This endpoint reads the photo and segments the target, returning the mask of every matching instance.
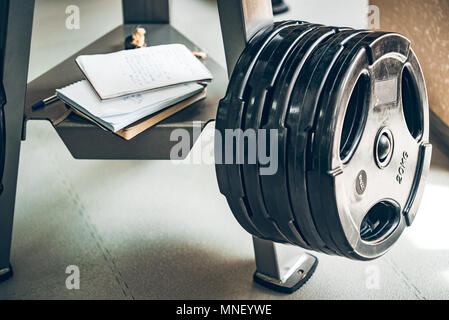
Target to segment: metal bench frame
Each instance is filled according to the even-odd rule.
[[[0,195],[0,280],[4,280],[13,275],[10,263],[10,256],[20,148],[26,119],[25,110],[28,68],[34,8],[34,0],[20,1],[6,0],[9,4],[8,11],[0,14],[6,15],[1,19],[7,19],[6,39],[4,56],[3,79],[7,100],[5,107],[6,121],[6,155],[5,170],[3,178],[4,191]],[[315,257],[303,252],[290,252],[293,248],[287,249],[270,241],[253,238],[257,270],[254,276],[255,281],[273,289],[285,292],[293,292],[301,286],[314,271],[317,261]],[[239,56],[249,39],[257,30],[273,21],[271,0],[218,0],[218,6],[225,49],[228,72],[229,76]],[[169,0],[122,0],[123,8],[124,24],[148,24],[153,23],[170,24],[170,9]]]

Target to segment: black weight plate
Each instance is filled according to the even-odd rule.
[[[314,224],[309,212],[303,212],[302,210],[293,211],[294,216],[298,221],[298,226],[302,229],[299,231],[309,234],[309,238],[305,237],[305,238],[315,251],[321,251],[330,254],[336,254],[326,247],[316,231]],[[278,83],[277,85],[273,97],[278,96],[277,100],[272,104],[272,108],[278,108],[278,110],[284,110],[282,117],[285,117],[285,112],[289,99],[289,93],[296,81],[290,77],[295,74],[295,68],[291,67],[301,64],[302,57],[300,55],[297,61],[284,66],[284,70],[292,69],[294,70],[286,73],[291,75],[287,77],[280,76],[277,82],[282,83],[285,87],[283,91],[278,92]],[[285,153],[285,136],[280,141],[280,153],[281,161],[279,161],[280,165],[280,169],[277,173],[281,179],[273,180],[277,176],[264,176],[261,181],[268,180],[264,190],[269,189],[272,184],[278,186],[283,183],[285,190],[275,194],[280,198],[284,193],[286,196],[283,201],[287,204],[289,204],[288,191],[286,174],[282,164],[286,161],[281,159]],[[305,73],[305,77],[311,77],[312,75],[305,70],[304,71],[305,66],[310,64],[311,60],[312,66],[317,62],[316,55],[320,53],[315,50],[311,55],[302,68],[298,68],[301,74]],[[317,47],[318,48],[326,45],[326,43],[331,40],[321,42]],[[307,201],[306,193],[307,191],[305,187],[302,196]],[[283,120],[277,125],[283,127]],[[278,206],[282,205],[282,201],[277,200],[280,205],[276,205]],[[337,28],[330,28],[327,30],[334,30]],[[276,122],[276,120],[271,120],[272,124]],[[302,79],[308,79],[303,76]],[[303,173],[301,177],[305,177]],[[302,185],[306,185],[304,181]],[[296,71],[296,77],[298,76]]]
[[[255,79],[258,84],[258,79],[264,83],[271,82],[272,80],[261,78],[261,74],[265,73],[271,76],[276,75],[289,51],[308,33],[319,25],[305,24],[292,27],[288,31],[279,33],[271,42],[262,53],[253,70],[249,83]],[[270,216],[266,209],[260,188],[258,179],[256,176],[256,190],[252,184],[253,179],[249,181],[244,179],[245,193],[254,216],[253,220],[256,225],[265,230],[269,227],[275,230],[279,233],[278,222]],[[258,96],[257,92],[260,92],[261,87],[248,84],[249,90],[245,93],[246,101],[250,101],[246,110],[246,116],[242,114],[243,118],[246,118],[249,112],[259,112],[251,109],[251,101],[253,101],[254,97]],[[267,64],[266,57],[276,57],[277,60],[272,63]],[[298,242],[296,239],[296,244],[300,244],[305,247],[307,246],[306,241]],[[243,131],[248,128],[242,127]],[[292,242],[291,237],[288,241]],[[285,236],[285,232],[281,233]],[[246,158],[244,163],[247,163]]]
[[[281,230],[295,228],[311,249],[318,250],[317,246],[305,234],[309,230],[310,226],[302,224],[298,219],[298,215],[293,212],[289,199],[287,181],[285,173],[285,137],[287,133],[284,125],[284,121],[288,103],[294,83],[304,64],[315,53],[314,49],[321,43],[326,41],[335,32],[335,28],[329,27],[322,27],[309,33],[291,52],[275,78],[271,69],[267,69],[262,77],[266,86],[262,92],[266,97],[263,102],[266,116],[262,117],[261,128],[268,130],[276,130],[278,133],[278,149],[276,150],[278,155],[278,166],[276,172],[272,175],[261,175],[259,176],[263,197],[268,211],[271,217],[283,226]],[[276,65],[277,61],[277,54],[274,53],[267,65]],[[272,145],[269,138],[267,145]]]
[[[267,47],[261,55],[257,62],[248,84],[251,88],[248,97],[248,104],[243,122],[242,129],[247,130],[251,129],[258,130],[261,126],[265,105],[265,101],[268,95],[269,89],[273,86],[278,75],[283,68],[283,64],[294,47],[304,51],[303,54],[309,50],[309,46],[322,36],[321,27],[311,24],[307,30],[302,26],[294,27],[302,31],[299,35],[295,33],[288,42],[280,38],[278,43],[272,42],[271,47]],[[279,228],[285,237],[289,239],[291,243],[307,248],[310,248],[299,232],[294,220],[290,213],[278,209],[267,211],[267,205],[271,204],[264,200],[260,184],[258,167],[257,163],[251,164],[247,161],[242,165],[244,181],[249,202],[253,211],[264,212]],[[269,192],[278,192],[276,187]],[[270,100],[268,96],[267,101],[269,105]]]
[[[315,52],[313,57],[306,64],[295,85],[295,89],[290,104],[289,115],[287,118],[287,126],[291,131],[289,138],[287,150],[288,162],[287,160],[289,189],[294,207],[306,224],[313,226],[308,230],[320,246],[324,248],[325,252],[330,250],[334,254],[341,254],[336,247],[329,239],[325,233],[322,237],[327,241],[322,240],[316,226],[317,222],[311,211],[309,203],[308,192],[306,185],[306,161],[308,134],[315,115],[317,102],[324,82],[327,76],[328,72],[336,58],[339,54],[338,50],[330,53],[338,47],[340,43],[355,36],[360,31],[348,30],[344,30],[334,36],[327,42],[320,45]]]
[[[226,196],[229,205],[236,219],[243,228],[250,233],[257,236],[262,237],[260,231],[255,227],[250,218],[251,213],[247,211],[244,203],[238,198],[231,197],[231,190],[226,172],[226,166],[224,163],[224,158],[225,152],[223,139],[225,130],[227,126],[227,119],[230,106],[228,101],[234,92],[239,89],[237,86],[238,82],[238,78],[245,77],[245,71],[238,72],[237,65],[241,65],[248,60],[248,74],[251,70],[251,56],[257,53],[257,51],[263,44],[264,39],[268,38],[273,31],[276,25],[272,25],[259,31],[249,42],[244,51],[239,59],[240,64],[237,63],[235,72],[233,73],[234,81],[230,81],[225,98],[219,102],[216,118],[216,130],[221,133],[221,137],[215,136],[215,158],[221,160],[216,163],[216,172],[219,188],[222,194]]]
[[[306,33],[319,26],[308,24],[295,27],[295,33],[291,34],[287,39],[278,38],[276,42],[273,40],[270,44],[271,46],[266,48],[256,64],[259,68],[259,72],[256,72],[258,68],[256,66],[250,79],[259,79],[260,77],[257,73],[261,74],[265,71],[265,67],[273,72],[280,68],[281,62],[278,62],[274,65],[266,65],[265,61],[266,57],[272,56],[275,52],[283,60],[284,54],[281,52],[286,51],[302,38],[301,34]],[[261,192],[260,191],[260,186],[257,179],[256,189],[255,191],[252,185],[247,186],[247,181],[243,180],[246,187],[246,191],[250,205],[255,212],[261,212],[262,214],[259,218],[259,223],[272,223],[276,229],[278,229],[278,225],[276,221],[271,218],[266,211]],[[251,89],[246,93],[247,101],[252,101],[254,90],[256,90],[255,86],[248,85]],[[300,244],[305,247],[307,245],[303,240]],[[246,117],[244,113],[242,123],[244,123]],[[254,110],[245,112],[247,116],[249,112],[254,112]],[[246,129],[243,125],[241,129]],[[249,103],[249,108],[252,106]],[[293,242],[290,237],[290,242]],[[262,59],[264,55],[265,59]]]
[[[332,54],[325,55],[329,48],[335,48],[343,41],[361,32],[359,31],[342,29],[327,41],[319,45],[312,56],[305,64],[294,85],[293,91],[289,101],[283,102],[289,104],[286,120],[286,126],[289,133],[286,140],[287,172],[288,188],[293,209],[296,215],[300,225],[310,226],[307,230],[307,235],[319,250],[329,253],[329,249],[334,254],[338,253],[337,248],[331,243],[323,241],[317,229],[315,220],[311,212],[306,184],[306,164],[307,144],[310,130],[314,121],[317,102],[317,97],[319,97],[325,80],[335,58]]]
[[[353,41],[345,41],[344,45],[340,46],[341,53],[336,57],[337,59],[332,66],[327,77],[324,80],[325,83],[318,100],[315,102],[318,104],[316,112],[316,118],[311,132],[309,136],[309,167],[307,170],[307,186],[309,193],[309,198],[312,211],[316,217],[317,225],[322,235],[326,238],[326,242],[331,243],[341,255],[352,258],[351,253],[343,249],[341,241],[335,239],[336,230],[340,230],[340,221],[329,222],[329,216],[334,214],[336,211],[329,211],[323,212],[320,206],[323,201],[321,198],[323,194],[327,194],[331,197],[330,190],[326,189],[315,189],[310,185],[314,186],[320,182],[320,177],[317,176],[313,167],[318,154],[315,146],[316,138],[321,128],[317,128],[317,119],[322,111],[321,108],[322,102],[333,88],[329,88],[329,83],[334,83],[337,70],[340,71],[343,63],[351,59],[355,52],[357,52],[360,44],[367,38],[376,38],[377,34],[372,32],[368,33],[361,32],[356,36],[351,39]],[[319,205],[317,209],[317,204]]]
[[[330,178],[334,175],[339,173],[339,169],[334,172],[330,169],[326,171],[325,184],[322,180],[322,174],[318,172],[317,166],[323,161],[327,161],[331,156],[329,149],[325,154],[319,147],[320,135],[322,134],[321,130],[328,133],[328,128],[318,124],[319,118],[314,125],[314,139],[311,143],[312,145],[311,160],[310,158],[311,167],[308,173],[308,187],[312,201],[312,206],[318,215],[321,222],[321,228],[332,240],[339,249],[342,254],[350,258],[355,258],[350,249],[348,242],[343,236],[341,221],[338,218],[337,214],[338,210],[329,210],[324,216],[323,212],[325,205],[322,201],[317,199],[320,197],[318,190],[332,196],[332,186],[328,183]],[[337,61],[333,67],[327,79],[325,87],[321,96],[319,109],[322,118],[325,112],[321,106],[327,106],[329,98],[334,90],[338,75],[346,69],[342,67],[346,64],[350,64],[351,60],[360,50],[366,43],[375,40],[381,33],[371,33],[356,44],[347,43],[344,50],[345,54],[340,55]],[[328,202],[332,202],[330,197]]]
[[[320,111],[318,104],[325,89],[323,87],[330,77],[332,79],[331,71],[335,66],[336,63],[347,55],[345,48],[350,48],[358,43],[372,32],[354,31],[356,32],[344,37],[337,42],[327,48],[323,54],[317,67],[319,71],[315,71],[317,75],[323,75],[322,79],[317,78],[312,82],[304,95],[304,99],[302,103],[304,115],[301,119],[305,121],[298,130],[307,131],[306,135],[299,135],[294,156],[295,161],[297,161],[299,167],[297,173],[301,174],[301,167],[305,165],[300,163],[305,156],[306,168],[306,186],[309,205],[309,212],[311,212],[317,231],[321,238],[331,250],[340,255],[344,255],[330,235],[326,218],[327,212],[317,211],[314,206],[314,200],[322,201],[328,194],[324,189],[319,192],[311,192],[309,185],[310,175],[308,165],[313,152],[309,147],[309,142],[313,139],[315,128],[314,122]],[[290,175],[289,182],[295,177]],[[303,192],[300,188],[297,192]],[[306,149],[303,145],[307,145]],[[339,34],[334,37],[339,37]],[[291,181],[290,185],[294,184]],[[289,124],[293,123],[289,121]]]
[[[320,182],[320,177],[317,176],[313,167],[314,163],[314,159],[317,159],[316,144],[316,138],[321,128],[317,128],[316,118],[309,139],[309,167],[307,173],[307,185],[309,192],[309,198],[312,211],[316,219],[318,229],[328,243],[332,243],[340,254],[347,257],[352,258],[351,253],[346,250],[342,250],[342,243],[334,238],[336,234],[335,230],[339,230],[340,222],[338,221],[329,222],[329,216],[334,214],[336,211],[329,211],[323,212],[320,206],[322,202],[322,194],[328,194],[329,200],[332,196],[329,189],[315,189],[310,185],[314,186]],[[316,113],[317,117],[322,113],[321,106],[322,102],[332,89],[328,87],[330,83],[334,83],[337,71],[341,70],[341,65],[352,57],[361,43],[366,39],[376,38],[378,34],[371,32],[367,34],[363,32],[351,39],[353,41],[347,41],[340,47],[341,53],[337,58],[325,80],[325,85],[319,98]]]
[[[220,102],[217,111],[215,128],[223,135],[225,130],[229,128],[229,115],[236,110],[240,110],[242,108],[231,104],[235,100],[243,101],[243,93],[245,89],[248,78],[251,73],[256,60],[262,50],[276,33],[277,28],[281,30],[287,26],[299,23],[295,21],[276,22],[275,23],[262,29],[251,38],[238,60],[235,66],[229,82],[225,97]],[[216,170],[220,191],[224,194],[230,194],[234,188],[229,185],[226,173],[227,166],[224,165],[224,149],[219,148],[215,155],[221,160],[216,163]],[[224,148],[224,144],[221,146]]]
[[[333,230],[338,229],[338,225],[334,224],[329,224],[329,216],[333,212],[323,212],[320,205],[323,200],[321,195],[325,194],[330,199],[331,195],[329,189],[316,189],[313,186],[320,181],[315,172],[313,166],[313,159],[316,159],[315,138],[318,132],[317,125],[317,120],[321,113],[321,105],[322,101],[330,89],[326,86],[330,82],[334,81],[335,77],[335,70],[341,69],[341,63],[347,60],[355,51],[355,47],[368,37],[375,37],[374,32],[363,31],[346,40],[339,45],[326,51],[326,56],[329,54],[334,61],[326,77],[323,81],[324,85],[319,96],[315,101],[316,105],[314,124],[309,134],[307,151],[308,153],[307,158],[308,166],[307,164],[306,180],[311,211],[315,219],[317,229],[325,242],[333,247],[341,255],[351,258],[351,254],[341,248],[333,235]]]
[[[251,203],[252,199],[249,194],[253,191],[250,186],[247,185],[244,179],[242,184],[250,209],[253,214],[252,220],[259,230],[261,230],[266,238],[274,238],[274,235],[281,235],[284,242],[290,242],[280,231],[275,221],[271,220],[264,208],[255,206],[254,202]],[[285,39],[294,31],[298,28],[301,30],[313,29],[316,25],[303,24],[294,26],[290,26],[277,33],[271,40],[269,44],[265,47],[255,65],[251,74],[250,80],[256,71],[264,54],[272,54],[276,47],[283,43],[285,44]],[[244,92],[245,100],[245,107],[242,113],[239,113],[235,123],[230,125],[230,127],[243,129],[241,125],[245,117],[245,113],[250,101],[252,89],[248,83]],[[242,174],[242,168],[239,164],[238,166],[230,167],[228,173],[234,169],[234,173]],[[289,40],[292,41],[296,39],[296,35]]]
[[[315,33],[315,38],[308,41],[313,44],[304,50],[291,55],[283,67],[283,71],[276,81],[273,91],[272,98],[272,102],[268,111],[268,121],[263,129],[274,129],[279,132],[278,145],[279,167],[276,173],[270,176],[261,176],[262,189],[267,203],[271,204],[271,210],[285,211],[290,212],[292,216],[296,221],[302,235],[311,248],[316,251],[321,251],[330,254],[332,253],[325,245],[317,233],[312,219],[307,219],[311,213],[293,209],[293,203],[298,200],[289,196],[289,187],[287,183],[287,179],[286,154],[288,150],[286,146],[287,137],[291,134],[285,126],[286,113],[288,112],[290,103],[296,93],[297,79],[303,75],[302,78],[311,76],[309,65],[315,65],[318,60],[316,58],[319,53],[318,49],[328,43],[337,30],[334,28],[330,27],[321,29]],[[270,189],[274,184],[280,192],[270,193]],[[307,200],[306,194],[307,190],[305,188],[302,196]],[[295,182],[300,183],[299,178]]]
[[[246,187],[242,177],[241,168],[235,161],[236,166],[228,166],[228,173],[231,181],[233,174],[235,178],[240,177],[241,185],[244,197],[242,197],[246,206],[247,211],[252,212],[252,221],[256,227],[260,230],[264,237],[264,239],[272,240],[280,242],[288,242],[288,239],[284,237],[274,222],[268,218],[265,212],[253,209],[248,200],[248,190]],[[239,113],[233,114],[230,117],[229,128],[240,128],[241,122],[248,103],[248,86],[247,84],[243,93],[242,92],[243,103]],[[299,22],[294,25],[289,25],[276,33],[270,40],[270,41],[260,54],[261,55],[277,40],[282,39],[292,32],[296,26],[300,25],[302,27],[302,23]],[[238,143],[235,150],[239,150],[240,146]],[[251,74],[254,73],[256,63],[254,66]],[[236,119],[232,119],[233,116]]]
[[[232,164],[225,164],[224,157],[226,153],[224,139],[226,129],[236,129],[235,125],[230,125],[231,120],[236,117],[243,111],[244,106],[243,93],[245,89],[247,80],[260,53],[263,49],[277,33],[288,26],[293,25],[301,24],[301,22],[293,21],[286,21],[269,26],[257,33],[248,43],[245,49],[239,59],[233,71],[225,98],[221,100],[217,111],[216,126],[217,132],[221,132],[221,137],[216,137],[215,146],[215,155],[216,159],[220,159],[216,164],[216,172],[220,190],[226,197],[229,204],[234,215],[239,222],[247,231],[256,236],[268,239],[270,239],[270,235],[265,235],[260,232],[254,224],[251,219],[253,215],[248,205],[247,205],[239,172],[235,174],[235,170],[230,172],[231,167],[235,166],[235,158]],[[271,240],[282,242],[287,241],[280,236],[271,238]]]
[[[245,118],[245,113],[251,112],[250,106],[256,89],[251,84],[251,79],[259,78],[260,67],[264,68],[264,56],[271,55],[275,52],[279,53],[283,50],[286,50],[296,42],[300,34],[316,27],[315,25],[301,24],[302,25],[290,26],[284,29],[277,34],[264,49],[260,55],[254,67],[248,82],[245,94],[245,111],[241,114],[243,119]],[[260,203],[254,202],[254,190],[252,185],[245,180],[243,180],[244,191],[253,215],[253,222],[265,235],[268,234],[272,239],[274,235],[280,234],[291,242],[291,240],[285,237],[285,234],[281,233],[275,220],[271,219],[264,206],[256,206]],[[239,118],[236,123],[241,123],[245,121]],[[241,145],[237,145],[238,150]],[[243,166],[239,166],[241,171]],[[257,200],[261,200],[260,196]],[[247,128],[242,127],[243,130]]]
[[[334,81],[327,83],[329,90],[323,95],[320,117],[317,122],[317,132],[314,143],[313,163],[315,175],[313,182],[315,190],[328,190],[332,197],[329,201],[320,203],[322,209],[329,213],[327,217],[328,227],[335,242],[352,258],[366,260],[376,258],[386,252],[392,244],[396,242],[406,225],[405,218],[398,212],[399,218],[389,234],[377,242],[361,241],[359,227],[362,219],[372,205],[386,201],[396,203],[401,210],[407,205],[410,194],[416,186],[415,167],[420,169],[421,149],[428,141],[412,136],[405,119],[399,90],[405,64],[419,73],[419,63],[414,64],[407,62],[414,59],[408,40],[396,34],[375,33],[352,48],[352,54],[334,70]],[[346,105],[352,97],[352,86],[356,88],[363,71],[369,76],[369,103],[365,102],[368,107],[366,124],[354,149],[353,155],[357,158],[345,162],[346,155],[341,156],[341,146],[335,149],[339,140],[339,130],[335,129],[337,121],[343,121],[346,111]],[[372,150],[378,132],[383,126],[393,130],[394,142],[391,164],[388,168],[378,168],[375,163]],[[355,187],[357,172],[363,168],[368,174],[368,186],[365,193],[357,199]],[[404,175],[405,183],[394,185],[397,167],[403,162],[402,153],[405,149],[407,153],[409,169]],[[421,112],[420,108],[426,105],[421,105],[414,112]],[[336,166],[340,160],[342,165]],[[343,202],[345,210],[340,206]],[[424,88],[421,93],[425,94]]]

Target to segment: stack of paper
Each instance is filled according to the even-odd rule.
[[[132,95],[120,98],[102,101],[99,98],[86,80],[83,80],[56,91],[61,100],[62,100],[105,128],[114,132],[118,131],[127,126],[145,117],[184,100],[203,91],[205,86],[195,83],[189,83]]]
[[[59,98],[74,108],[78,112],[107,130],[117,132],[143,118],[156,113],[171,106],[187,101],[192,103],[198,100],[191,97],[197,96],[204,99],[205,89],[205,81],[212,81],[212,75],[202,63],[183,45],[173,44],[118,52],[110,54],[85,56],[80,56],[75,60],[87,79],[75,83],[55,91]],[[169,116],[174,112],[166,112],[165,115]],[[160,115],[158,119],[164,119]],[[181,105],[185,107],[185,102]],[[182,110],[178,106],[177,110]]]
[[[192,53],[187,47],[181,44],[170,44],[132,50],[126,50],[108,54],[80,56],[76,59],[78,65],[101,99],[104,100],[155,89],[190,82],[207,81],[212,79],[212,75],[207,69]]]

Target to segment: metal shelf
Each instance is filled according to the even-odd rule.
[[[76,65],[74,61],[77,56],[83,54],[93,54],[114,52],[124,48],[124,40],[137,26],[129,23],[118,27],[28,84],[25,111],[25,120],[49,120],[75,159],[156,159],[165,160],[170,159],[170,151],[175,142],[170,141],[170,135],[174,129],[183,128],[190,132],[191,147],[198,136],[194,137],[193,132],[195,126],[203,129],[207,123],[215,119],[218,102],[224,95],[228,80],[226,71],[216,62],[210,58],[206,58],[203,62],[213,75],[214,79],[208,87],[207,98],[198,102],[140,134],[131,140],[127,141],[111,132],[105,131],[92,123],[72,113],[65,119],[68,109],[62,102],[58,102],[43,109],[32,112],[31,105],[40,100],[54,94],[55,88],[60,88],[82,79],[83,75]],[[176,43],[181,43],[193,50],[197,48],[194,44],[169,24],[143,24],[148,32],[150,44],[154,45]],[[24,128],[24,138],[26,125]]]

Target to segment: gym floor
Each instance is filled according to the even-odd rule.
[[[12,261],[15,273],[14,278],[0,284],[0,299],[445,299],[449,297],[449,245],[447,197],[449,190],[449,160],[434,146],[432,166],[420,211],[414,224],[385,256],[372,262],[359,262],[317,254],[320,262],[314,275],[302,289],[291,295],[275,293],[252,283],[252,275],[255,269],[251,237],[235,221],[224,198],[218,191],[213,163],[190,164],[188,160],[178,163],[167,161],[75,161],[48,122],[33,121],[28,123],[27,140],[22,142],[12,252]],[[30,64],[29,80],[33,79],[121,23],[121,0],[75,1],[81,11],[81,30],[65,29],[65,8],[74,2],[70,0],[37,0]],[[216,6],[213,0],[173,0],[173,25],[224,66],[224,54]],[[294,18],[336,25],[347,25],[360,28],[365,26],[365,2],[357,0],[320,1],[290,0],[291,11],[276,19]],[[80,268],[81,286],[79,290],[68,290],[65,285],[68,265],[76,265]],[[201,142],[194,146],[193,155],[201,152]]]

